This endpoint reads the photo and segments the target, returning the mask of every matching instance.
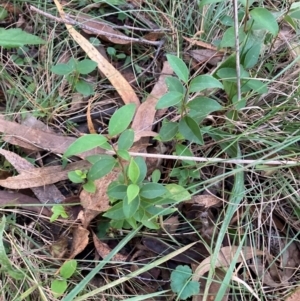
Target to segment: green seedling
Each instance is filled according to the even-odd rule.
[[[86,59],[79,61],[73,58],[72,58],[66,63],[60,63],[52,67],[51,71],[56,74],[65,76],[72,89],[73,90],[78,92],[84,95],[84,96],[88,96],[92,94],[94,90],[92,85],[91,85],[84,80],[83,76],[88,74],[95,70],[97,63],[91,60]]]

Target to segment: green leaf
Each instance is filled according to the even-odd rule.
[[[263,94],[268,92],[268,90],[267,85],[259,80],[253,79],[249,80],[243,85],[250,87],[248,88],[250,88],[254,91],[260,94]]]
[[[64,206],[60,204],[56,204],[52,206],[51,210],[53,213],[51,217],[50,218],[50,222],[53,222],[54,221],[61,216],[63,218],[67,218],[69,217],[65,210]]]
[[[197,144],[203,145],[204,143],[201,131],[200,130],[199,125],[197,124],[195,120],[188,116],[186,116],[180,120],[179,125],[179,131],[184,137],[186,139],[192,142],[199,143]]]
[[[211,98],[203,97],[196,97],[186,105],[191,109],[195,112],[190,113],[189,116],[197,120],[198,124],[199,123],[211,113],[215,111],[218,111],[224,108],[215,100]]]
[[[173,292],[177,293],[180,299],[185,300],[190,297],[199,293],[200,291],[200,283],[196,281],[190,281],[190,280],[192,276],[192,271],[190,267],[186,265],[184,266],[180,265],[176,267],[176,269],[172,271],[171,276],[171,288]]]
[[[165,81],[168,88],[168,91],[171,91],[180,93],[184,95],[186,93],[186,89],[183,85],[182,83],[178,78],[174,77],[166,77]]]
[[[129,161],[131,157],[128,151],[123,149],[119,149],[121,150],[117,150],[117,155],[123,159],[127,161]]]
[[[1,269],[4,273],[5,274],[6,273],[11,277],[16,280],[21,280],[25,277],[22,272],[15,269],[13,267],[10,260],[7,255],[5,250],[3,234],[5,229],[6,223],[6,218],[4,214],[2,217],[2,219],[0,225],[0,261]]]
[[[164,142],[172,140],[177,133],[178,131],[178,123],[176,122],[163,122],[162,126],[160,130],[158,138],[162,141]]]
[[[110,159],[114,157],[112,155],[102,154],[100,155],[91,155],[86,157],[85,159],[92,164],[95,164],[97,161],[105,159]]]
[[[258,7],[250,11],[250,16],[253,18],[254,22],[253,28],[256,29],[267,30],[274,36],[276,36],[279,30],[279,27],[275,17],[273,15],[270,11],[264,8],[260,7]]]
[[[135,157],[134,160],[138,166],[139,170],[139,176],[137,180],[137,183],[141,183],[145,178],[147,174],[147,166],[145,162],[144,158],[140,157]]]
[[[159,109],[170,108],[168,107],[174,106],[181,102],[183,100],[184,96],[182,93],[175,91],[171,91],[162,96],[158,101],[155,108],[158,110]]]
[[[148,183],[143,185],[140,191],[140,196],[141,196],[148,199],[153,199],[162,195],[167,192],[167,190],[162,184],[154,183]]]
[[[121,133],[125,130],[127,129],[133,118],[135,111],[136,107],[135,104],[131,103],[123,106],[114,113],[110,119],[108,127],[108,131],[110,136],[115,136]]]
[[[138,209],[140,205],[140,200],[139,196],[136,196],[133,200],[129,202],[129,199],[126,197],[124,198],[123,203],[123,210],[124,214],[126,217],[126,219],[131,217],[135,214]]]
[[[191,195],[190,194],[186,189],[179,185],[175,184],[169,184],[165,186],[168,191],[165,198],[167,199],[168,198],[173,200],[177,203],[178,202],[186,201],[191,199]]]
[[[155,169],[152,173],[151,177],[152,181],[152,182],[156,183],[160,180],[161,176],[161,173],[159,169]]]
[[[127,174],[129,178],[133,183],[137,183],[140,175],[140,170],[138,165],[134,159],[135,158],[132,158],[128,167],[128,169]]]
[[[80,93],[85,96],[89,96],[94,93],[94,89],[92,85],[83,80],[78,80],[75,85],[75,88],[78,93]]]
[[[76,65],[76,71],[83,75],[92,72],[96,68],[98,64],[94,61],[87,59],[83,59],[85,60],[79,61]]]
[[[89,171],[87,175],[88,180],[94,180],[99,179],[103,177],[112,171],[115,166],[117,162],[115,158],[111,157],[112,158],[107,158],[100,160],[99,160],[94,164],[92,166]]]
[[[187,83],[189,78],[189,71],[185,63],[181,59],[176,56],[168,54],[167,55],[167,59],[170,65],[174,72],[178,77],[181,80],[185,83]]]
[[[223,35],[222,42],[221,40],[220,47],[223,48],[228,47],[235,48],[235,31],[234,27],[227,28]],[[246,36],[246,35],[242,28],[240,28],[239,31],[239,39],[240,43],[244,41]]]
[[[210,75],[201,75],[196,77],[191,81],[189,89],[190,92],[198,92],[202,91],[206,89],[216,88],[220,88],[223,89],[223,86],[221,82]]]
[[[71,260],[65,261],[59,270],[61,276],[66,279],[70,278],[75,272],[77,267],[77,261],[73,259]]]
[[[52,66],[51,71],[56,74],[59,75],[64,75],[64,76],[69,74],[73,72],[73,68],[70,65],[61,63],[59,64],[58,64],[54,66]]]
[[[136,184],[130,184],[127,188],[126,195],[127,193],[128,203],[129,205],[138,195],[140,191],[140,189],[138,185]]]
[[[126,219],[126,216],[124,215],[123,206],[123,202],[119,202],[111,208],[102,215],[113,220],[122,220]]]
[[[247,69],[253,68],[257,63],[259,58],[260,53],[262,44],[260,43],[256,43],[248,50],[244,59],[244,68]]]
[[[134,139],[134,131],[131,129],[127,129],[129,130],[126,130],[122,133],[121,134],[118,140],[118,149],[127,150],[133,145]]]
[[[236,82],[236,69],[234,68],[227,67],[223,68],[220,68],[217,72],[217,76],[221,78],[222,80],[230,82]],[[241,78],[245,78],[250,77],[249,72],[248,72],[244,69],[242,65],[240,67],[240,73]]]
[[[108,196],[115,199],[120,200],[125,198],[127,190],[127,186],[125,185],[120,185],[112,186],[110,185],[107,192]]]
[[[96,191],[96,186],[94,182],[89,180],[90,181],[88,181],[84,184],[83,185],[83,189],[88,192],[91,193],[95,193]]]
[[[176,155],[181,156],[195,157],[194,156],[194,155],[188,147],[189,146],[187,146],[180,144],[176,144]],[[186,165],[195,166],[196,164],[196,162],[194,161],[186,160],[182,160]]]
[[[6,29],[0,28],[0,46],[7,48],[20,47],[21,47],[25,45],[32,45],[45,44],[46,42],[40,38],[34,35],[28,33],[20,29],[13,28],[9,29]]]
[[[157,222],[157,218],[152,218],[154,217],[150,214],[146,212],[145,213],[141,220],[141,223],[148,228],[151,229],[155,230],[160,228],[159,224]]]
[[[67,281],[65,279],[61,280],[56,279],[51,282],[51,291],[57,296],[59,296],[63,294],[66,290],[68,285],[67,286]]]
[[[70,145],[64,154],[63,157],[67,158],[68,157],[85,152],[86,151],[93,149],[97,147],[101,147],[101,145],[105,144],[107,141],[106,137],[96,134],[88,134],[79,138],[74,142]]]
[[[84,178],[82,178],[82,174],[79,174],[78,171],[71,171],[69,172],[68,173],[68,178],[69,178],[71,182],[76,183],[82,183],[84,182]]]

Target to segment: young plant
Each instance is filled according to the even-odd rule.
[[[83,188],[91,192],[95,192],[96,188],[93,182],[107,175],[114,169],[119,171],[119,177],[109,185],[107,193],[111,201],[112,207],[108,211],[104,213],[104,216],[111,219],[111,226],[115,228],[137,228],[140,223],[151,229],[159,229],[158,217],[164,215],[173,213],[176,209],[171,207],[182,201],[190,198],[190,194],[184,188],[179,185],[174,184],[164,185],[159,183],[160,174],[157,170],[153,172],[150,181],[147,177],[147,166],[143,157],[132,157],[129,152],[134,140],[134,131],[128,127],[132,120],[135,112],[135,104],[128,104],[116,111],[112,116],[109,122],[108,129],[108,136],[93,134],[83,136],[78,139],[68,148],[63,157],[66,158],[91,149],[98,147],[108,150],[114,154],[106,154],[89,156],[86,158],[92,165],[90,169],[86,172],[76,171],[76,181],[80,182],[84,181]],[[69,178],[74,180],[74,172],[69,174]],[[117,139],[117,143],[113,144],[113,139]]]
[[[200,286],[199,282],[195,281],[191,281],[192,273],[192,271],[190,267],[186,265],[184,266],[180,265],[176,267],[176,269],[172,271],[171,276],[171,288],[174,293],[178,294],[178,298],[182,300],[185,300],[190,297],[194,295],[199,294],[200,290]]]
[[[68,286],[68,284],[67,280],[75,273],[77,266],[77,261],[73,259],[74,260],[69,260],[65,262],[64,263],[60,268],[59,271],[59,279],[55,279],[51,281],[51,290],[55,296],[56,297],[61,296],[66,290]]]
[[[82,75],[86,75],[92,72],[97,67],[97,63],[91,60],[86,59],[79,61],[73,58],[72,58],[66,63],[60,63],[52,67],[51,71],[56,74],[65,76],[72,89],[77,91],[85,96],[90,96],[93,92],[93,86],[89,84],[83,79]]]

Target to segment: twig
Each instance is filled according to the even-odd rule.
[[[228,159],[210,158],[200,157],[178,156],[170,155],[158,154],[142,153],[134,152],[130,152],[128,153],[132,156],[137,156],[153,158],[169,159],[176,160],[184,160],[201,162],[214,163],[223,163],[244,164],[251,164],[256,165],[260,164],[271,165],[286,165],[293,166],[300,165],[300,162],[296,161],[288,160],[277,160],[259,159],[255,160],[245,159]],[[114,153],[109,151],[106,153],[112,154]]]
[[[147,44],[151,45],[158,46],[160,45],[161,41],[151,41],[141,38],[134,38],[128,37],[124,35],[120,36],[121,35],[111,33],[107,33],[106,31],[99,30],[76,21],[71,18],[67,16],[66,19],[61,19],[63,18],[56,17],[37,8],[33,6],[30,6],[30,10],[31,10],[50,19],[52,19],[60,23],[68,24],[77,26],[81,28],[89,31],[97,35],[102,35],[111,38],[115,38],[132,42],[137,43]]]

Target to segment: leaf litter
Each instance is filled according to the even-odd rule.
[[[214,246],[218,230],[218,224],[224,216],[223,210],[228,198],[218,193],[196,195],[180,204],[181,216],[174,215],[164,220],[158,237],[148,233],[141,239],[135,238],[121,253],[117,253],[113,259],[124,264],[124,269],[112,267],[114,276],[128,268],[135,272],[139,268],[133,263],[128,264],[130,259],[147,264],[151,262],[151,258],[162,257],[180,249],[179,245],[187,245],[192,242],[197,243],[182,253],[171,257],[159,266],[137,277],[136,281],[148,287],[144,289],[133,288],[126,282],[126,289],[133,294],[151,293],[163,288],[158,281],[164,282],[164,288],[170,288],[170,271],[183,264],[192,266],[194,271],[193,281],[200,282],[200,294],[193,297],[194,301],[205,300],[204,289],[206,285],[205,274],[214,266],[214,277],[208,291],[212,301],[218,293],[226,276],[238,248],[225,239],[215,262],[211,262],[212,258],[210,247]],[[15,206],[30,210],[49,217],[50,211],[42,204],[62,202],[73,212],[68,221],[60,221],[64,228],[68,226],[68,235],[57,234],[51,247],[53,256],[57,258],[84,258],[84,250],[92,250],[89,246],[92,240],[95,253],[94,258],[105,258],[119,240],[113,236],[121,235],[121,232],[111,233],[111,246],[101,238],[95,226],[104,226],[97,220],[102,213],[109,209],[111,204],[106,192],[107,187],[118,176],[114,172],[96,181],[96,194],[76,191],[77,209],[68,204],[68,200],[54,184],[66,183],[68,171],[89,168],[89,163],[84,160],[89,154],[101,154],[104,150],[96,149],[75,156],[84,159],[70,163],[63,170],[60,166],[49,166],[35,167],[21,156],[2,148],[0,152],[19,174],[0,180],[1,187],[15,191],[2,190],[0,194],[2,207]],[[77,31],[70,24],[70,18],[79,23],[83,22],[93,30],[104,31],[97,36],[107,44],[132,45],[137,41],[127,39],[125,34],[107,23],[96,21],[88,15],[79,14],[75,16],[66,15],[58,2],[55,1],[62,20],[66,25],[70,34],[87,55],[98,64],[99,71],[107,78],[118,93],[119,101],[124,104],[135,103],[137,110],[132,125],[135,132],[135,144],[132,151],[148,152],[153,143],[152,138],[159,132],[159,118],[168,114],[174,119],[180,117],[165,109],[156,111],[155,107],[158,99],[166,93],[168,88],[165,82],[166,76],[172,75],[173,71],[165,60],[160,58],[162,67],[159,76],[145,101],[140,103],[140,97],[117,68],[117,62],[109,62],[107,56],[99,55],[99,51]],[[250,246],[242,247],[241,252],[236,259],[236,272],[231,275],[231,280],[241,284],[259,301],[258,294],[243,279],[248,277],[272,288],[278,289],[295,283],[296,275],[300,264],[298,242],[284,239],[290,235],[285,218],[291,216],[282,208],[270,218],[255,215],[254,209],[252,224],[262,221],[269,226],[271,230],[264,230],[266,235],[275,240],[269,248],[264,235],[257,236],[259,249]],[[27,123],[21,124],[0,118],[0,132],[4,134],[3,139],[10,146],[14,145],[25,151],[31,150],[37,162],[40,155],[48,152],[60,156],[74,142],[75,138],[46,130],[42,128],[37,129],[33,124]],[[182,37],[188,44],[183,55],[187,61],[193,59],[191,64],[196,71],[199,66],[216,66],[229,54],[210,44],[194,38]],[[96,95],[87,100],[86,119],[90,133],[97,133],[91,119],[91,104],[98,100]],[[154,31],[143,36],[143,40],[156,41],[162,38],[162,33],[156,31],[151,21],[146,22],[144,16],[140,16]],[[161,161],[148,163],[148,170],[163,166],[166,170],[173,163]],[[234,227],[239,225],[243,212],[237,211],[231,223],[232,231],[238,231]],[[222,301],[230,300],[231,289],[227,286]],[[36,194],[36,198],[25,194],[22,190],[29,188]],[[299,292],[295,289],[286,300],[290,301],[297,297]],[[82,31],[91,36],[94,32],[82,27]],[[142,6],[144,1],[134,1],[133,5]],[[182,217],[190,219],[189,225],[182,221]],[[65,89],[61,87],[60,96],[64,95]],[[168,145],[165,151],[170,151],[172,146]],[[279,36],[283,40],[284,31]],[[198,150],[192,149],[194,155]],[[202,236],[199,242],[199,232]],[[14,271],[9,267],[10,272]]]

